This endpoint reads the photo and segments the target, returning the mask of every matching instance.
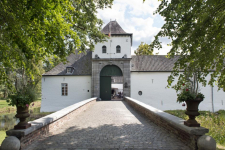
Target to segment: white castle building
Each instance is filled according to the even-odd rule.
[[[131,55],[131,50],[133,34],[125,32],[116,21],[111,21],[102,29],[102,33],[109,35],[110,33],[110,38],[105,42],[96,44],[93,52],[87,51],[87,54],[72,54],[67,58],[68,62],[65,64],[61,63],[48,72],[42,75],[42,98],[41,111],[44,112],[56,111],[83,100],[93,97],[97,97],[102,100],[111,100],[113,99],[112,95],[122,93],[123,96],[127,96],[138,100],[162,110],[181,109],[186,109],[182,105],[176,102],[177,96],[175,90],[166,88],[167,84],[167,77],[169,76],[178,57],[171,59],[166,58],[164,55],[134,56]],[[205,95],[204,101],[200,103],[199,109],[204,110],[217,111],[225,108],[225,93],[222,91],[218,91],[216,84],[213,88],[207,85],[206,87],[200,87],[201,92]]]

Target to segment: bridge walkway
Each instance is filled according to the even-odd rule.
[[[61,150],[59,149],[68,150],[83,149],[87,150],[102,149],[138,149],[161,150],[189,150],[189,148],[180,141],[173,135],[167,132],[167,131],[151,122],[141,114],[136,111],[125,102],[123,101],[98,101],[86,110],[75,117],[70,121],[62,126],[57,130],[42,138],[27,147],[27,150],[41,150],[45,149],[52,150]]]

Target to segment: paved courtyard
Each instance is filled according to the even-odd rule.
[[[34,143],[27,148],[27,150],[42,150],[46,149],[53,150],[59,150],[61,149],[66,150],[83,149],[81,150],[108,149],[138,149],[161,150],[188,150],[190,149],[181,142],[173,135],[169,133],[165,130],[159,127],[147,119],[142,115],[137,112],[132,108],[125,102],[121,101],[98,101],[87,110],[83,112],[78,115],[73,119],[57,130]]]

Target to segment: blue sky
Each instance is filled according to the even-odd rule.
[[[114,0],[114,1],[113,5],[111,9],[109,8],[102,10],[98,10],[98,17],[103,20],[104,23],[103,28],[110,20],[116,20],[124,30],[128,33],[133,33],[133,39],[132,54],[137,48],[140,44],[142,42],[144,42],[150,44],[152,40],[153,42],[154,37],[158,32],[162,26],[164,22],[164,19],[159,15],[153,15],[154,12],[160,3],[158,0],[146,0],[143,4],[143,0]],[[170,48],[167,44],[168,40],[165,38],[163,38],[162,43],[163,48],[160,51],[156,50],[153,52],[155,53],[159,52],[160,55],[166,55]]]

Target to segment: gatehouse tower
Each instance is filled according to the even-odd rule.
[[[132,33],[126,33],[116,21],[111,21],[102,29],[102,33],[110,37],[105,42],[101,43],[96,43],[94,51],[92,54],[92,97],[97,97],[103,100],[111,100],[111,92],[112,88],[111,85],[114,83],[121,83],[123,89],[122,90],[124,96],[130,96],[130,65],[131,55],[132,37]]]

